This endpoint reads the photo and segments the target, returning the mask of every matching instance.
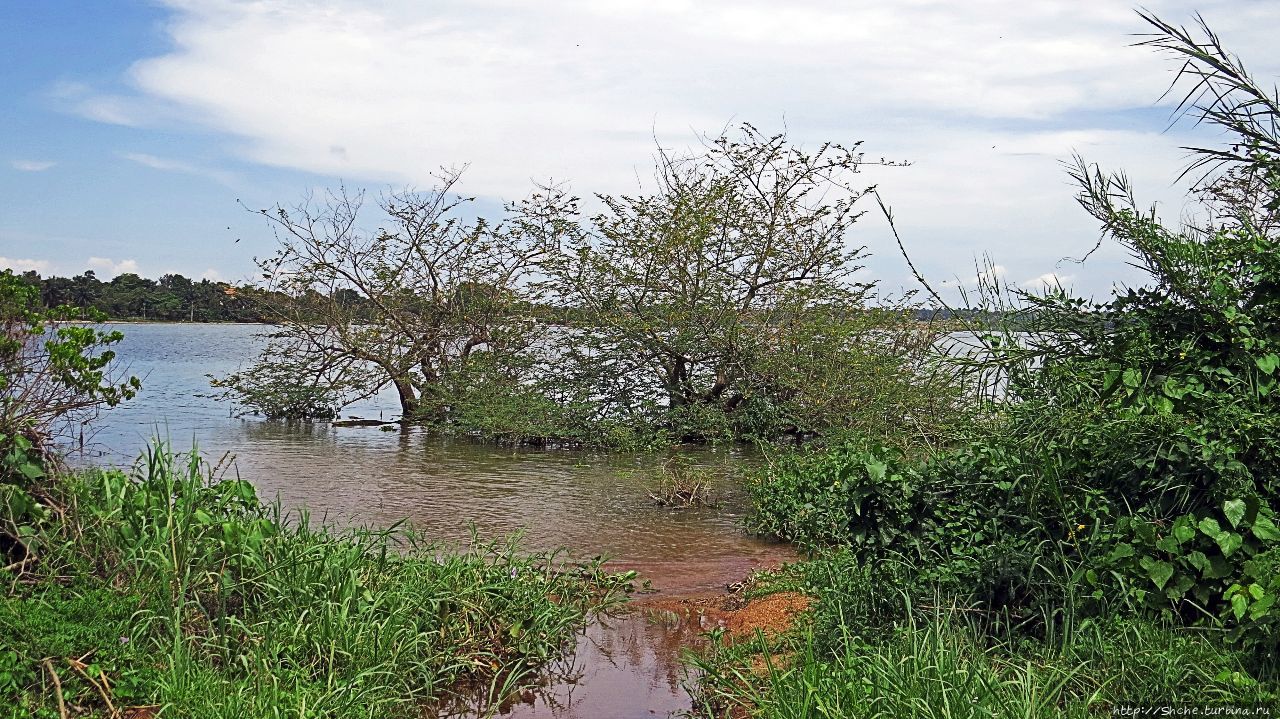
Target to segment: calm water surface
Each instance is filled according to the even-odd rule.
[[[256,485],[264,498],[278,497],[290,509],[304,508],[338,523],[383,526],[406,519],[430,537],[449,542],[466,542],[473,524],[483,537],[500,538],[521,531],[527,549],[569,548],[575,556],[608,555],[616,569],[636,569],[661,591],[679,593],[714,590],[745,576],[751,568],[791,557],[785,547],[748,537],[739,527],[746,500],[736,479],[726,478],[715,489],[719,504],[715,509],[669,510],[656,507],[648,496],[663,456],[501,448],[468,441],[442,439],[414,429],[387,432],[375,427],[333,427],[327,423],[293,424],[232,416],[235,408],[212,398],[207,375],[226,375],[252,360],[263,343],[260,325],[139,324],[118,326],[126,336],[117,353],[129,372],[143,378],[143,391],[131,402],[104,413],[89,425],[82,461],[128,466],[152,437],[167,437],[178,451],[196,445],[210,460],[231,457],[233,471]],[[570,687],[555,687],[535,704],[515,708],[519,716],[660,716],[688,706],[689,699],[679,687],[678,646],[670,628],[654,627],[634,618],[590,626],[574,658],[582,667],[583,678]],[[393,393],[386,393],[345,409],[343,416],[391,419],[399,414]],[[704,452],[699,459],[709,464],[732,464],[750,460],[733,452]]]

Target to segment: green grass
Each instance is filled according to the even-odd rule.
[[[107,706],[159,705],[171,717],[415,717],[456,689],[497,698],[534,679],[541,666],[560,655],[592,609],[616,600],[630,577],[605,575],[597,565],[572,565],[557,554],[526,554],[509,544],[476,543],[455,551],[429,544],[408,530],[341,530],[312,524],[306,514],[286,519],[277,506],[263,506],[246,482],[217,482],[197,459],[181,462],[159,446],[145,456],[132,475],[98,470],[65,479],[59,489],[66,516],[44,527],[36,542],[40,558],[33,571],[20,577],[0,575],[7,590],[0,607],[0,717],[59,717],[53,669],[71,716],[108,716]]]
[[[771,719],[814,717],[847,719],[915,717],[944,719],[1084,717],[1106,716],[1117,705],[1252,704],[1280,707],[1280,686],[1273,675],[1261,675],[1251,655],[1222,643],[1217,635],[1136,619],[1085,620],[1060,624],[1046,636],[995,636],[981,614],[940,601],[921,608],[900,597],[896,619],[887,619],[879,605],[867,605],[864,596],[879,591],[893,596],[892,587],[842,584],[851,576],[813,570],[814,562],[791,566],[775,578],[759,578],[759,587],[810,591],[819,598],[814,612],[789,635],[715,648],[690,660],[701,676],[696,691],[699,714],[706,717],[749,716]]]

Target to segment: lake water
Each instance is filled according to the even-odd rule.
[[[333,427],[327,423],[293,424],[232,415],[235,408],[213,399],[207,375],[224,375],[252,361],[263,344],[259,325],[138,324],[114,326],[126,335],[117,352],[123,367],[144,381],[138,398],[102,414],[87,427],[84,451],[74,461],[128,466],[152,437],[167,438],[178,451],[197,446],[212,462],[228,456],[236,473],[255,484],[264,498],[278,497],[287,509],[305,508],[336,523],[385,526],[405,519],[429,537],[447,542],[467,542],[473,524],[482,537],[498,539],[519,531],[528,549],[568,548],[576,557],[607,555],[617,570],[635,569],[664,593],[688,593],[717,590],[744,577],[753,567],[777,563],[792,556],[786,547],[750,537],[739,527],[746,504],[739,480],[728,476],[715,487],[717,507],[677,510],[658,508],[647,494],[656,487],[655,472],[666,456],[502,448],[466,440],[441,438],[413,428],[386,432],[377,427]],[[519,716],[577,716],[650,717],[689,706],[679,683],[677,628],[654,627],[634,618],[590,627],[575,659],[583,665],[584,679],[575,683],[575,700],[540,701],[515,709]],[[342,415],[389,419],[399,414],[394,394],[386,393],[346,409]],[[751,460],[735,450],[699,451],[699,462],[729,467]]]

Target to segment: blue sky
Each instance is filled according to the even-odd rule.
[[[173,271],[234,281],[252,276],[252,256],[271,252],[270,229],[236,203],[263,208],[339,182],[378,189],[428,184],[435,167],[469,164],[463,186],[485,214],[528,191],[534,181],[566,181],[578,193],[634,191],[647,175],[655,141],[680,148],[735,121],[747,121],[807,143],[864,140],[868,155],[912,160],[910,168],[867,172],[891,204],[916,262],[937,281],[971,282],[974,259],[989,254],[1010,282],[1027,284],[1052,275],[1090,294],[1137,279],[1114,247],[1082,266],[1061,261],[1091,248],[1097,229],[1075,206],[1061,163],[1074,153],[1132,174],[1145,200],[1159,201],[1171,221],[1182,212],[1180,189],[1172,184],[1194,131],[1182,125],[1166,132],[1170,108],[1156,103],[1171,77],[1171,62],[1130,44],[1143,25],[1125,2],[976,2],[806,0],[782,5],[754,0],[477,1],[352,0],[93,2],[2,0],[0,12],[0,265],[58,274],[136,272],[151,276]],[[1147,5],[1165,18],[1186,23],[1198,9],[1261,78],[1280,74],[1269,42],[1280,25],[1280,10],[1274,2],[1170,0]],[[894,288],[911,284],[882,219],[869,214],[849,239],[873,251],[867,274]]]
[[[170,271],[235,279],[250,271],[234,240],[242,234],[260,232],[261,224],[235,205],[240,192],[281,193],[282,199],[322,180],[308,174],[258,166],[228,157],[216,132],[179,122],[143,128],[99,120],[75,104],[84,98],[131,91],[126,75],[134,61],[168,52],[173,46],[165,28],[172,10],[150,2],[86,2],[0,2],[0,60],[7,69],[0,77],[4,122],[0,124],[0,191],[6,199],[0,215],[0,255],[25,269],[32,265],[45,273],[73,274],[90,268],[107,277],[120,268],[154,276]],[[167,171],[143,164],[149,157],[179,163]],[[183,164],[197,167],[206,162],[213,174],[181,170]]]

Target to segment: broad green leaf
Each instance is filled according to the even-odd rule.
[[[877,460],[870,460],[864,464],[870,478],[877,481],[883,480],[886,474],[887,466],[885,462]]]
[[[1139,562],[1159,589],[1163,589],[1165,585],[1172,576],[1174,572],[1174,568],[1170,563],[1145,557]]]
[[[1226,517],[1233,527],[1238,527],[1242,518],[1243,518],[1246,510],[1246,506],[1244,501],[1240,499],[1233,499],[1225,502],[1223,506],[1223,510]]]
[[[1248,607],[1248,601],[1244,594],[1236,594],[1230,599],[1233,614],[1237,620],[1241,619],[1244,615]]]
[[[1169,584],[1165,590],[1165,595],[1172,599],[1180,599],[1195,583],[1195,579],[1190,575],[1183,573],[1179,573],[1174,581]]]
[[[1120,377],[1120,371],[1113,369],[1108,371],[1104,374],[1103,383],[1103,392],[1109,391]]]
[[[1252,533],[1260,540],[1269,542],[1280,541],[1280,528],[1277,527],[1271,518],[1263,515],[1259,515],[1254,522],[1251,528]]]
[[[1199,522],[1198,527],[1206,536],[1216,540],[1222,535],[1222,531],[1216,519],[1206,517]]]
[[[1243,541],[1242,536],[1234,532],[1223,532],[1217,539],[1218,544],[1225,557],[1229,557],[1237,551],[1242,545]]]
[[[1125,543],[1120,543],[1108,554],[1108,562],[1113,562],[1117,560],[1132,557],[1136,553],[1132,545]]]
[[[1186,556],[1186,561],[1199,571],[1203,573],[1211,566],[1208,558],[1203,552],[1198,551],[1194,551]]]
[[[1172,534],[1180,544],[1189,541],[1195,537],[1195,530],[1189,515],[1183,515],[1176,520],[1172,529]]]
[[[1267,613],[1274,604],[1276,600],[1276,596],[1272,594],[1268,594],[1263,596],[1257,601],[1251,605],[1249,611],[1250,619],[1256,621]]]
[[[1164,394],[1173,399],[1181,399],[1190,391],[1190,387],[1173,379],[1168,379],[1161,388]]]
[[[1268,375],[1273,374],[1280,365],[1280,356],[1274,353],[1255,358],[1255,362],[1260,371]]]
[[[45,473],[39,465],[29,462],[27,462],[20,465],[19,470],[23,476],[32,481],[45,477]]]

